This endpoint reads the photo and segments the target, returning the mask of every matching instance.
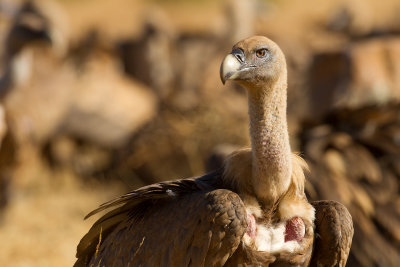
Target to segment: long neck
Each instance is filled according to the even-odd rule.
[[[287,100],[287,94],[286,75],[282,79],[273,84],[268,85],[268,88],[258,88],[258,90],[248,90],[249,115],[250,119],[250,132],[252,148],[252,186],[257,197],[267,205],[271,205],[288,189],[290,182],[292,169],[291,158],[291,154],[287,124],[286,114]]]

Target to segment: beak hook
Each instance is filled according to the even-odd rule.
[[[244,61],[244,54],[242,50],[236,49],[226,56],[221,64],[220,71],[220,77],[223,84],[228,80],[237,78],[240,70]]]

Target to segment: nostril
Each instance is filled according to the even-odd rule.
[[[232,51],[232,53],[236,58],[239,62],[243,63],[245,62],[245,58],[243,50],[239,49],[234,49],[236,50]]]
[[[240,62],[244,62],[244,59],[241,55],[237,54],[235,56]]]

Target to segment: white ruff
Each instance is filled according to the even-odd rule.
[[[255,246],[256,251],[270,252],[268,253],[287,252],[291,253],[301,248],[301,243],[295,240],[285,242],[285,235],[286,221],[273,226],[269,226],[258,224],[256,225],[257,229],[257,234],[255,238],[250,237],[246,232],[244,236],[243,240],[246,246],[252,247]],[[258,208],[253,206],[254,207],[247,207],[247,213],[257,216],[254,211]],[[259,214],[261,213],[255,212]]]
[[[264,251],[272,253],[281,252],[283,251],[288,252],[292,252],[297,249],[300,249],[301,246],[296,240],[285,242],[285,221],[275,226],[269,227],[262,225],[257,225],[257,235],[255,240],[255,244],[258,251]]]

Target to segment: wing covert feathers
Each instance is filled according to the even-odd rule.
[[[85,216],[85,220],[86,219],[100,212],[109,208],[128,203],[131,205],[136,204],[149,199],[156,199],[168,197],[174,197],[188,192],[201,190],[205,190],[217,185],[220,180],[218,179],[222,170],[217,170],[201,177],[184,179],[175,181],[168,181],[150,185],[142,187],[138,189],[121,196],[115,199],[102,204],[100,207],[94,210]]]
[[[149,186],[130,193],[101,207],[108,208],[119,204],[123,205],[107,213],[96,222],[85,237],[81,241],[78,247],[76,266],[137,266],[141,264],[141,266],[222,266],[238,247],[241,239],[247,228],[247,216],[243,202],[237,194],[229,190],[223,189],[214,189],[218,180],[219,175],[215,173],[195,179],[189,179]]]
[[[341,204],[335,201],[316,201],[312,203],[316,210],[315,230],[316,234],[315,240],[315,244],[310,266],[327,266],[325,267],[335,266],[342,267],[346,265],[346,262],[349,255],[354,230],[351,216],[347,209]]]

